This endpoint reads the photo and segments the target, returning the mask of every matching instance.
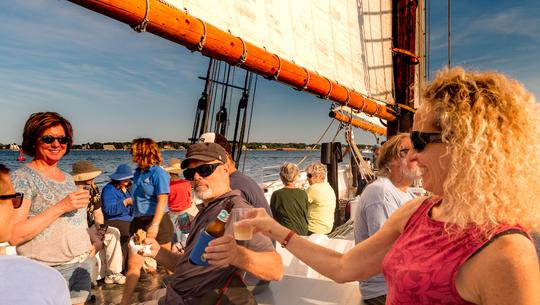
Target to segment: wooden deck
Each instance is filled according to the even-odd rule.
[[[92,289],[92,292],[95,297],[94,301],[88,303],[94,305],[108,305],[120,303],[122,297],[124,285],[110,284],[106,284],[102,281],[98,281],[98,285]],[[163,280],[164,272],[155,272],[157,273],[146,274],[142,274],[132,299],[132,303],[141,302],[145,301],[147,294],[155,290],[155,289],[164,287]]]

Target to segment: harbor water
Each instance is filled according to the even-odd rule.
[[[294,150],[286,151],[264,150],[249,150],[242,153],[242,161],[237,165],[238,169],[251,177],[258,183],[263,182],[263,168],[274,167],[274,168],[264,170],[264,175],[274,174],[279,171],[279,166],[284,162],[289,162],[298,163],[304,160],[299,166],[301,170],[311,162],[320,160],[320,150]],[[59,163],[59,167],[66,172],[70,172],[73,163],[82,160],[87,160],[91,161],[104,172],[96,178],[96,183],[101,187],[110,180],[108,175],[112,173],[120,163],[129,163],[134,170],[136,165],[131,162],[131,156],[129,151],[123,150],[72,150],[68,155],[64,156]],[[18,151],[0,150],[0,163],[4,164],[13,170],[32,160],[32,157],[26,156],[26,162],[17,162]],[[161,152],[164,160],[163,165],[166,166],[169,159],[174,158],[184,159],[186,150],[166,150]],[[274,175],[272,181],[279,178]]]

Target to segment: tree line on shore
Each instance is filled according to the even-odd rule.
[[[313,148],[316,144],[296,143],[282,143],[260,142],[252,142],[248,143],[244,143],[245,148],[250,149],[309,149]],[[77,149],[104,150],[102,149],[115,150],[129,150],[131,147],[131,142],[107,142],[103,143],[99,142],[92,142],[94,143],[74,144],[72,148]],[[159,141],[158,144],[161,149],[177,149],[187,149],[191,143],[189,142],[163,141]],[[15,143],[9,144],[0,144],[0,149],[6,150],[10,149],[14,149],[19,146]],[[371,145],[364,145],[360,144],[358,148],[362,149],[371,147]],[[321,148],[318,145],[316,149]]]

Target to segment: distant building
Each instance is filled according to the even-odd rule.
[[[261,145],[261,149],[267,149],[269,148],[265,145]]]
[[[14,144],[10,144],[9,149],[15,151],[21,150],[20,149],[20,148],[17,144],[13,143]]]
[[[103,150],[116,150],[115,146],[112,144],[104,144],[103,146]]]

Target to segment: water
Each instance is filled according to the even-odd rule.
[[[251,151],[245,151],[242,156],[243,160],[246,155],[245,164],[243,161],[237,166],[239,169],[259,183],[263,182],[262,173],[262,168],[275,166],[279,167],[284,161],[297,163],[306,158],[299,167],[302,169],[311,162],[320,160],[320,151],[316,150],[301,150],[285,151],[263,150],[253,150]],[[110,180],[108,176],[113,172],[120,163],[130,163],[134,169],[135,165],[131,161],[131,156],[129,151],[121,150],[108,151],[100,150],[73,150],[59,162],[59,167],[66,172],[71,172],[72,164],[81,160],[87,160],[91,161],[104,172],[96,178],[96,184],[102,186]],[[18,151],[0,150],[0,163],[6,164],[12,171],[25,163],[16,161],[18,155]],[[168,150],[162,152],[165,166],[170,158],[175,158],[184,159],[186,150]],[[265,174],[278,172],[278,168],[265,170]],[[273,180],[279,177],[273,176],[275,178],[266,178],[265,181],[269,179]],[[31,157],[26,156],[27,162],[31,160]]]

